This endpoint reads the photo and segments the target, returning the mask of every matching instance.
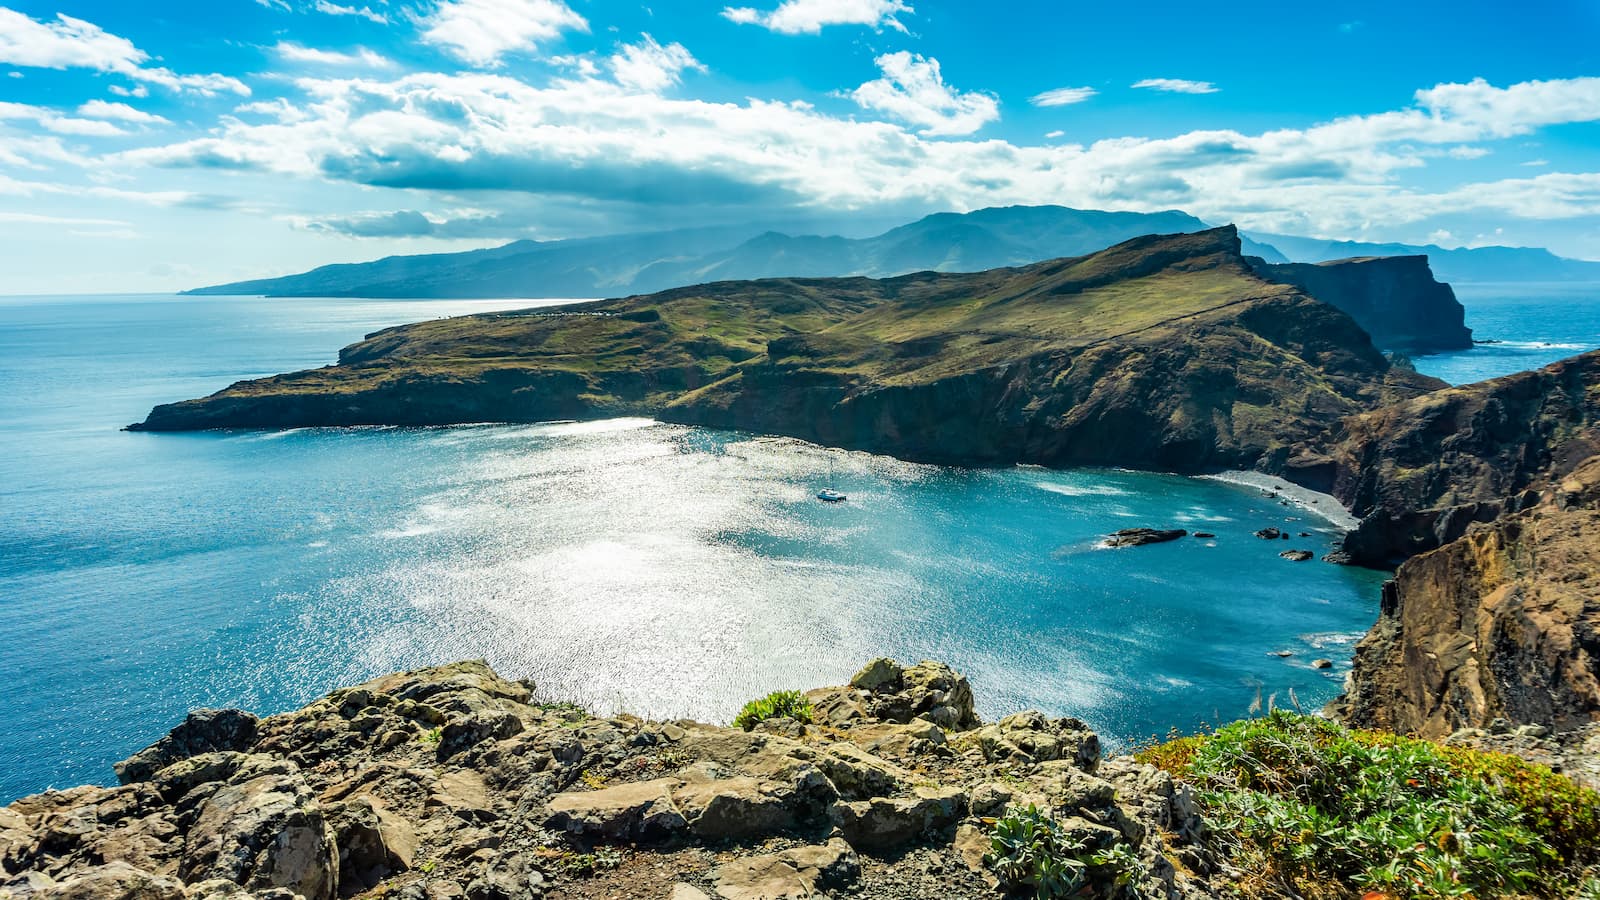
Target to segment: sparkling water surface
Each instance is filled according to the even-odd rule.
[[[123,296],[0,299],[0,665],[9,689],[0,713],[0,802],[50,786],[111,781],[110,764],[159,737],[191,707],[229,705],[274,712],[383,671],[482,656],[508,675],[536,679],[541,694],[598,708],[726,721],[746,698],[774,689],[838,683],[872,655],[946,659],[973,678],[981,713],[991,717],[1028,706],[1084,717],[1114,742],[1243,715],[1257,697],[1314,708],[1338,693],[1352,643],[1375,617],[1381,573],[1277,558],[1283,548],[1329,549],[1337,532],[1323,520],[1250,486],[1120,471],[972,470],[926,466],[780,439],[627,420],[568,424],[154,435],[119,432],[156,403],[205,394],[238,379],[332,362],[339,347],[378,327],[443,315],[533,305],[528,301],[389,301]],[[1125,550],[1098,549],[1105,532],[1141,525],[1183,527],[1219,536]],[[1270,543],[1250,534],[1269,523],[1313,536]],[[830,484],[851,495],[842,505],[817,503],[814,491]],[[1328,672],[1309,667],[1317,656],[1336,661]]]
[[[1492,341],[1465,351],[1419,357],[1415,361],[1417,370],[1455,384],[1464,384],[1540,367],[1600,347],[1600,283],[1535,283],[1513,284],[1470,283],[1453,285],[1456,295],[1467,311],[1467,325],[1473,329],[1475,341]]]

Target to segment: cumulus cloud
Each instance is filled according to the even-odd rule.
[[[896,82],[889,107],[864,105],[897,122],[839,118],[800,102],[717,103],[669,97],[599,78],[561,79],[541,87],[492,73],[415,73],[392,79],[302,79],[303,99],[270,106],[265,121],[225,119],[214,136],[117,153],[107,160],[112,169],[145,165],[261,172],[473,198],[476,205],[537,202],[550,210],[594,209],[669,210],[699,218],[712,209],[760,217],[781,209],[921,211],[1023,203],[1157,210],[1179,204],[1203,218],[1276,232],[1356,235],[1466,210],[1546,220],[1600,214],[1600,173],[1544,173],[1536,177],[1422,190],[1399,177],[1454,149],[1559,123],[1600,120],[1600,79],[1534,82],[1502,88],[1473,84],[1428,88],[1407,108],[1254,134],[1211,129],[1162,138],[1122,137],[1081,144],[1018,145],[1002,140],[930,138],[949,126],[952,113],[937,102],[905,103],[915,92]],[[932,97],[961,96],[945,87]],[[929,62],[906,55],[903,66]]]
[[[278,56],[286,61],[331,66],[363,66],[371,68],[387,68],[395,65],[392,61],[366,48],[359,48],[349,53],[312,48],[292,42],[280,41],[273,49]]]
[[[588,22],[561,0],[441,0],[433,12],[422,20],[423,40],[472,65],[488,67],[498,65],[502,56],[512,52],[528,51],[568,30],[588,31]]]
[[[1144,79],[1134,83],[1131,87],[1139,89],[1149,89],[1166,92],[1194,94],[1204,94],[1215,93],[1220,90],[1212,82],[1181,79],[1160,78]]]
[[[210,95],[223,91],[249,96],[249,88],[237,79],[219,74],[180,75],[166,68],[146,66],[150,56],[125,38],[108,33],[93,23],[58,13],[53,21],[36,19],[8,8],[0,7],[0,63],[51,69],[86,68],[125,76],[137,81],[155,84],[174,90]]]
[[[79,116],[91,118],[116,120],[145,125],[166,124],[170,121],[165,118],[137,109],[125,103],[91,100],[81,105],[77,111]]]
[[[658,92],[680,82],[682,72],[688,69],[704,72],[706,68],[681,44],[675,43],[663,46],[648,34],[644,34],[642,43],[623,46],[608,62],[616,82],[648,92]]]
[[[1069,105],[1079,103],[1089,99],[1098,93],[1095,89],[1088,87],[1063,87],[1042,92],[1030,98],[1030,103],[1036,106],[1051,107]]]
[[[904,33],[908,29],[896,18],[900,13],[913,14],[914,9],[900,0],[785,0],[777,8],[766,12],[750,7],[727,7],[722,12],[722,16],[736,23],[757,25],[781,34],[818,34],[826,25],[859,25],[877,28],[888,27]]]
[[[318,11],[328,15],[341,16],[357,16],[378,24],[388,24],[388,18],[385,14],[373,11],[369,6],[356,7],[336,4],[325,0],[317,0],[314,8]]]
[[[931,136],[971,134],[999,117],[998,102],[992,95],[979,92],[959,92],[944,82],[938,61],[904,51],[879,56],[874,60],[884,77],[863,84],[849,94],[862,108],[883,113],[917,127],[921,134]]]

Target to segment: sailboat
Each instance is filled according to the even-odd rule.
[[[841,492],[831,488],[825,488],[816,494],[817,499],[829,503],[838,503],[847,500],[847,495]],[[829,457],[830,465],[829,484],[835,481],[835,476],[833,451],[829,450]]]

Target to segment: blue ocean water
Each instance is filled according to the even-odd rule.
[[[1467,325],[1473,329],[1475,341],[1492,341],[1464,351],[1415,358],[1417,370],[1457,385],[1536,368],[1600,346],[1600,283],[1576,283],[1528,283],[1512,284],[1470,283],[1453,285],[1457,296],[1467,311]]]
[[[1242,715],[1257,697],[1314,708],[1338,693],[1352,641],[1374,620],[1381,573],[1277,558],[1287,546],[1325,551],[1337,534],[1326,522],[1255,489],[1223,482],[1116,471],[968,470],[918,465],[779,439],[626,420],[576,424],[147,435],[118,431],[159,402],[204,394],[240,378],[331,362],[339,347],[378,327],[440,315],[530,305],[526,303],[138,297],[0,298],[0,665],[10,688],[0,713],[0,802],[48,787],[110,780],[109,765],[157,738],[192,707],[223,704],[276,712],[382,671],[483,656],[509,675],[534,677],[543,695],[610,710],[727,721],[745,699],[772,689],[838,683],[872,655],[945,659],[970,675],[986,716],[1030,706],[1082,717],[1120,742]],[[1138,525],[1189,527],[1219,536],[1126,550],[1098,549],[1105,532]],[[1311,537],[1266,543],[1250,533],[1272,523]],[[848,504],[824,505],[811,497],[824,484],[849,492]],[[1337,660],[1330,672],[1309,668],[1315,656]]]

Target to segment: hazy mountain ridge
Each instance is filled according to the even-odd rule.
[[[625,296],[714,281],[786,277],[896,276],[918,271],[971,272],[1088,254],[1141,235],[1203,231],[1210,225],[1180,210],[1146,213],[1079,210],[1056,206],[1018,206],[935,214],[868,238],[789,233],[752,226],[722,226],[553,241],[522,240],[487,250],[389,257],[371,262],[329,265],[300,274],[203,287],[186,293],[202,295],[335,296],[394,298],[548,298]],[[1434,246],[1336,241],[1261,233],[1240,235],[1244,252],[1272,263],[1319,262],[1356,257],[1425,255],[1442,281],[1600,281],[1600,263],[1566,259],[1539,248],[1496,247],[1450,250]]]
[[[1156,213],[1109,212],[1040,206],[991,208],[963,214],[938,213],[868,238],[791,234],[742,226],[667,231],[547,242],[519,241],[498,248],[460,253],[389,257],[375,262],[325,266],[302,274],[204,287],[186,293],[201,295],[341,296],[427,298],[523,297],[530,298],[605,297],[652,292],[705,282],[780,277],[891,277],[918,271],[971,272],[1088,254],[1138,236],[1204,231],[1209,225],[1179,210]],[[1276,249],[1245,238],[1244,251],[1272,262],[1288,261]]]

